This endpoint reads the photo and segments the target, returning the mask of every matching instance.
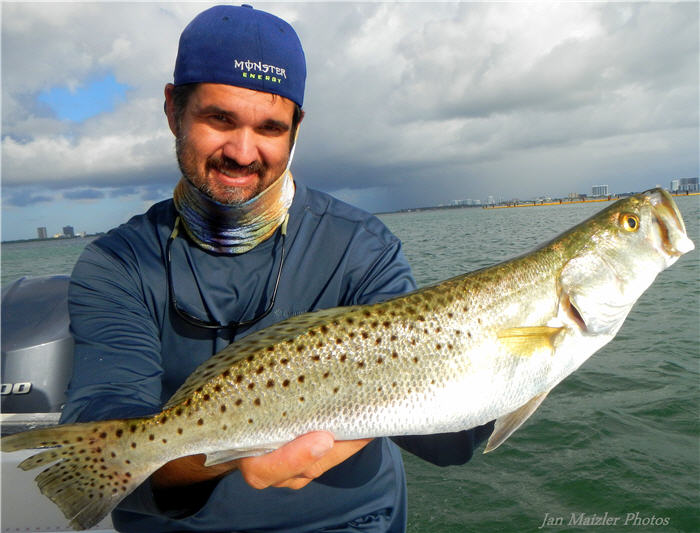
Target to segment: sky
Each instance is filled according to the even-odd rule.
[[[278,15],[293,24],[304,46],[308,73],[302,125],[292,168],[295,179],[373,212],[443,204],[465,199],[530,199],[544,196],[561,197],[573,192],[590,194],[592,185],[607,184],[611,193],[638,191],[699,174],[699,2],[377,3],[329,2],[283,3],[251,2],[255,7]],[[51,236],[67,225],[89,233],[108,230],[170,195],[179,175],[174,155],[174,141],[163,112],[163,86],[171,81],[179,34],[193,17],[213,3],[115,2],[1,3],[2,158],[2,240],[33,238],[43,225]]]

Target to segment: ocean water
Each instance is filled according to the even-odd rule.
[[[700,252],[696,249],[663,273],[635,306],[617,337],[551,392],[541,407],[504,445],[488,455],[477,453],[467,465],[439,468],[405,453],[409,498],[409,533],[620,531],[700,532]],[[381,215],[382,220],[403,240],[405,252],[420,286],[495,263],[531,249],[581,221],[608,204],[576,204],[560,206],[490,210],[471,208]],[[2,244],[2,286],[19,277],[69,272],[89,238],[68,240]],[[692,240],[700,246],[700,197],[676,198]]]

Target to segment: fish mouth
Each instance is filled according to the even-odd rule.
[[[696,245],[687,237],[686,228],[683,219],[677,206],[668,192],[661,188],[649,190],[643,193],[652,209],[652,219],[655,229],[655,234],[659,237],[660,248],[667,254],[672,257],[676,258],[694,249]]]

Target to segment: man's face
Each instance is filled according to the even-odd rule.
[[[179,165],[184,176],[203,192],[217,201],[227,204],[240,204],[254,197],[264,190],[284,172],[289,158],[294,103],[280,96],[222,84],[201,83],[191,94],[179,126],[174,117],[172,102],[172,85],[166,87],[166,108],[171,129],[176,136],[176,149]]]

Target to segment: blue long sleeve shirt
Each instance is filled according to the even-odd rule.
[[[74,268],[69,293],[71,328],[75,341],[75,363],[61,422],[133,417],[156,413],[195,368],[236,339],[297,314],[330,307],[373,303],[414,290],[415,284],[397,238],[374,216],[297,183],[284,244],[286,255],[273,312],[250,327],[209,330],[190,325],[175,313],[169,299],[165,251],[177,214],[171,200],[164,201],[88,245]],[[251,489],[237,472],[190,489],[191,495],[179,509],[159,505],[148,481],[136,490],[112,513],[117,530],[150,533],[158,531],[355,531],[400,532],[405,529],[406,511],[405,479],[400,453],[391,439],[376,439],[357,454],[298,491],[280,488]],[[172,285],[179,306],[193,316],[223,324],[246,321],[260,315],[269,303],[275,283],[283,243],[279,232],[245,254],[227,255],[203,251],[182,234],[171,242]],[[437,436],[396,438],[397,444],[436,464],[457,464],[469,460],[475,447],[489,435],[489,426],[455,434]],[[173,493],[173,502],[183,499]]]

